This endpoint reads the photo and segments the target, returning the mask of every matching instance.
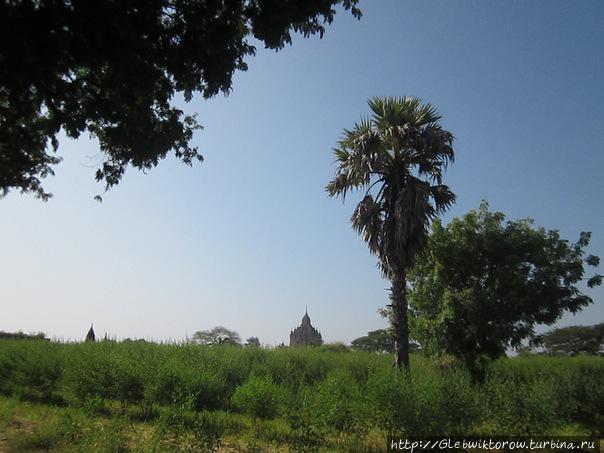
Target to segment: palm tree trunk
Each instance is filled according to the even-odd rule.
[[[406,371],[410,371],[409,356],[409,337],[408,314],[408,307],[406,295],[406,273],[401,273],[392,280],[391,294],[390,295],[392,312],[391,315],[391,323],[394,329],[395,341],[395,356],[394,365],[399,368],[403,368]]]

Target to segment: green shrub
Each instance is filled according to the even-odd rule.
[[[70,358],[71,362],[66,370],[65,383],[72,395],[82,403],[90,399],[109,399],[117,397],[115,372],[113,363],[106,357],[89,354],[81,354],[81,355]]]
[[[206,371],[195,375],[188,383],[189,391],[193,394],[194,410],[226,408],[229,392],[228,385],[225,378],[216,372]]]
[[[320,417],[325,426],[339,431],[354,432],[365,432],[367,425],[367,414],[365,403],[359,385],[352,375],[344,370],[334,370],[315,388],[316,407]]]
[[[467,374],[463,372],[449,372],[445,377],[439,373],[402,373],[397,370],[379,370],[371,374],[367,382],[367,397],[371,415],[376,425],[386,428],[389,432],[404,433],[408,435],[456,435],[467,434],[472,431],[472,426],[476,421],[480,408]]]
[[[290,449],[295,452],[300,451],[317,451],[319,447],[324,444],[325,439],[328,434],[328,429],[326,428],[319,412],[315,389],[307,386],[300,388],[296,394],[292,395],[288,402],[287,413],[287,419],[292,430],[290,437]]]
[[[23,399],[39,401],[54,402],[59,402],[58,389],[64,367],[62,359],[58,353],[58,346],[45,341],[23,340],[0,340],[2,348],[0,350],[0,393],[17,396]]]
[[[242,412],[262,418],[271,418],[277,416],[284,403],[285,397],[285,392],[283,388],[275,384],[270,376],[261,376],[251,375],[245,383],[237,388],[232,397],[232,402],[233,406]]]

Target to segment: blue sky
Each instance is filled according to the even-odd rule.
[[[513,219],[532,216],[538,225],[558,229],[563,237],[575,241],[582,230],[594,232],[589,251],[604,258],[603,174],[604,112],[604,50],[604,4],[600,1],[384,1],[360,1],[364,15],[360,22],[341,11],[323,38],[295,39],[293,45],[277,53],[261,49],[249,62],[249,70],[235,76],[232,94],[206,102],[197,97],[183,108],[197,113],[204,128],[194,139],[206,161],[190,169],[170,158],[147,174],[130,170],[118,187],[105,194],[103,204],[92,200],[104,188],[93,181],[97,151],[94,141],[62,139],[59,153],[65,160],[44,184],[56,196],[47,203],[14,192],[0,202],[0,234],[3,239],[0,267],[1,330],[43,331],[56,338],[82,339],[92,321],[96,331],[120,338],[182,339],[198,330],[223,325],[272,345],[288,339],[289,331],[298,324],[306,308],[326,341],[348,341],[387,324],[375,311],[386,304],[388,283],[379,277],[375,260],[347,223],[356,201],[352,197],[345,203],[327,198],[323,188],[334,172],[332,150],[342,131],[368,112],[367,98],[385,95],[415,95],[434,104],[443,115],[443,125],[455,135],[456,161],[445,177],[459,199],[445,220],[477,207],[483,198]],[[558,325],[604,323],[604,289],[586,291],[596,302],[577,316],[565,316]]]

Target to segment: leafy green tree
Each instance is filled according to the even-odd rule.
[[[260,347],[261,345],[260,341],[258,337],[249,337],[246,341],[245,346],[250,347]]]
[[[40,179],[50,174],[61,159],[49,151],[48,144],[55,152],[58,147],[57,135],[60,130],[73,139],[86,132],[99,141],[101,151],[96,179],[105,183],[107,189],[118,183],[128,166],[143,170],[155,167],[169,152],[188,165],[203,158],[190,143],[193,132],[200,127],[194,116],[186,115],[170,102],[177,93],[189,102],[196,91],[207,99],[221,92],[230,93],[234,71],[247,69],[245,59],[255,54],[255,42],[277,51],[292,41],[292,33],[299,33],[306,37],[316,34],[323,35],[326,25],[334,21],[335,7],[340,6],[358,18],[357,0],[316,0],[294,1],[246,0],[215,1],[211,0],[97,0],[93,1],[61,0],[49,1],[16,0],[0,2],[0,196],[6,195],[11,188],[35,195],[45,200],[50,196],[42,187]]]
[[[352,348],[359,351],[393,353],[394,351],[394,337],[391,331],[387,329],[378,329],[380,330],[371,331],[365,336],[360,337],[352,341],[351,344]]]
[[[439,125],[440,116],[434,107],[413,97],[393,98],[373,98],[369,103],[372,113],[371,117],[361,119],[352,130],[344,130],[344,136],[335,150],[336,161],[338,166],[334,179],[325,187],[330,196],[341,196],[343,200],[350,190],[365,190],[364,197],[357,206],[351,218],[352,227],[363,237],[371,253],[377,256],[382,274],[391,281],[390,300],[390,317],[395,339],[395,365],[409,369],[409,341],[407,291],[407,273],[426,244],[429,224],[438,215],[450,207],[456,197],[442,181],[444,169],[455,156],[452,148],[453,136]]]
[[[604,323],[591,326],[571,326],[562,328],[558,328],[548,332],[543,335],[543,344],[546,353],[551,354],[573,355],[582,354],[598,355],[604,353]]]
[[[199,331],[193,334],[192,340],[203,345],[239,345],[241,341],[239,334],[222,326],[218,326],[210,330]]]
[[[395,349],[395,344],[394,337],[390,329],[378,329],[380,330],[370,331],[366,336],[360,337],[352,341],[351,345],[353,349],[361,351],[384,353],[393,353]],[[414,342],[410,342],[409,349],[411,352],[419,349],[419,345]]]
[[[413,334],[427,351],[436,354],[447,353],[462,359],[478,381],[483,377],[484,368],[489,360],[505,355],[507,348],[519,348],[524,340],[539,341],[534,329],[536,324],[552,325],[566,312],[575,313],[592,303],[592,299],[582,293],[576,285],[584,279],[584,265],[598,266],[599,259],[591,254],[584,258],[584,250],[590,241],[590,233],[581,233],[579,241],[574,244],[560,238],[558,231],[532,227],[532,219],[504,222],[504,213],[489,211],[487,202],[483,202],[478,211],[471,211],[462,218],[455,218],[445,227],[439,220],[434,223],[427,250],[418,260],[408,277],[412,288],[410,295]],[[602,276],[596,275],[587,280],[587,286],[592,287],[601,284]]]

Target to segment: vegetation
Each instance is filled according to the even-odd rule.
[[[351,342],[351,347],[356,350],[361,351],[384,353],[394,353],[394,337],[391,331],[387,329],[378,329],[380,330],[371,331],[365,336],[357,338]]]
[[[221,326],[218,326],[210,330],[199,331],[193,334],[192,340],[197,343],[204,345],[223,345],[227,344],[238,345],[241,343],[241,339],[238,333]]]
[[[543,345],[547,354],[573,355],[582,354],[600,355],[604,354],[604,323],[591,326],[572,326],[555,329],[544,334],[542,339]]]
[[[45,332],[40,332],[36,334],[26,334],[22,332],[8,332],[0,331],[0,339],[36,339],[47,340]]]
[[[258,337],[249,337],[246,341],[245,346],[252,347],[260,347],[261,345],[260,341]]]
[[[335,151],[338,168],[335,176],[326,189],[330,196],[340,196],[344,199],[350,190],[366,190],[365,195],[354,211],[351,220],[352,226],[368,244],[370,252],[378,256],[381,273],[391,281],[390,303],[390,317],[395,339],[395,365],[409,369],[409,338],[407,288],[407,275],[417,256],[426,246],[429,222],[450,207],[456,197],[442,181],[445,168],[455,157],[452,147],[453,135],[438,124],[441,117],[433,106],[414,97],[394,98],[373,98],[369,103],[372,113],[372,117],[363,119],[350,130],[346,130]]]
[[[72,139],[86,133],[99,140],[101,156],[95,179],[105,182],[107,189],[118,183],[128,166],[143,170],[155,167],[169,152],[188,165],[203,158],[190,143],[194,131],[200,128],[195,118],[172,105],[171,98],[180,93],[188,102],[196,91],[207,99],[220,92],[227,93],[231,90],[234,72],[247,70],[245,59],[255,54],[255,43],[277,50],[292,41],[292,32],[306,36],[325,33],[325,25],[334,21],[335,7],[340,6],[358,17],[357,0],[307,0],[303,2],[266,2],[253,0],[217,1],[168,0],[124,2],[101,0],[90,2],[55,1],[47,2],[17,0],[0,2],[0,160],[0,197],[13,188],[46,199],[51,195],[43,189],[40,179],[52,173],[60,159],[48,151],[48,144],[56,151],[58,147],[57,135],[61,129]]]
[[[388,329],[378,329],[380,330],[371,331],[365,336],[357,338],[351,342],[351,347],[356,350],[361,351],[383,353],[394,353],[394,337],[392,331]],[[419,349],[419,345],[417,343],[411,342],[409,346],[410,351],[415,351]]]
[[[484,385],[473,385],[464,369],[442,369],[437,362],[412,354],[413,374],[393,372],[388,356],[353,351],[339,352],[325,348],[283,348],[272,350],[226,346],[178,345],[103,341],[94,343],[62,344],[39,341],[2,340],[0,350],[0,402],[0,440],[0,447],[10,451],[50,450],[55,451],[205,451],[219,445],[247,451],[262,447],[282,451],[344,451],[357,450],[361,447],[384,450],[386,433],[490,435],[501,434],[561,435],[604,434],[604,358],[594,357],[559,358],[536,356],[500,360],[490,365]]]
[[[536,324],[553,324],[566,312],[574,313],[593,302],[591,298],[583,294],[576,285],[583,280],[585,272],[584,265],[598,265],[599,259],[592,255],[584,256],[590,237],[590,233],[581,233],[579,241],[573,244],[560,238],[558,231],[533,228],[531,219],[504,222],[505,216],[500,212],[490,212],[487,203],[483,202],[478,212],[471,211],[462,218],[455,218],[446,227],[436,220],[428,242],[427,252],[420,257],[408,276],[412,289],[409,297],[412,308],[413,334],[427,351],[439,354],[450,354],[461,359],[477,379],[483,378],[485,362],[505,355],[507,348],[519,348],[525,340],[534,341],[539,339],[534,330]],[[601,284],[601,276],[595,275],[586,281],[590,287]]]

